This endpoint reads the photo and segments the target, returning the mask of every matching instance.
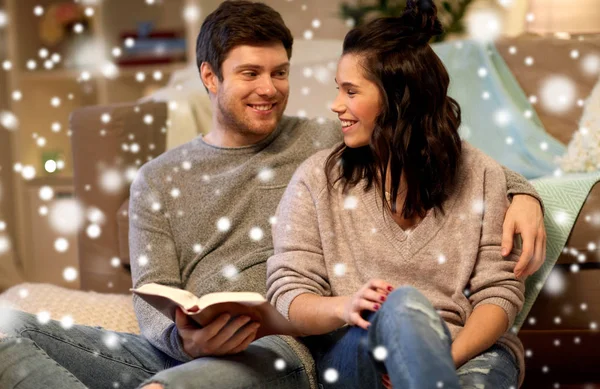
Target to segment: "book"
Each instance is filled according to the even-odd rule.
[[[249,292],[219,292],[207,294],[199,297],[188,291],[155,283],[149,283],[130,290],[174,322],[177,307],[202,326],[206,326],[219,316],[226,313],[230,314],[232,319],[242,315],[250,316],[252,321],[261,323],[257,333],[256,339],[270,335],[280,335],[301,336],[300,331],[288,320],[282,315],[259,293]]]

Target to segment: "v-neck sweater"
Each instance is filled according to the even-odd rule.
[[[340,182],[328,188],[324,164],[332,150],[323,150],[305,161],[295,173],[278,207],[277,222],[273,227],[274,253],[267,261],[267,298],[288,318],[290,304],[299,294],[310,293],[322,296],[351,296],[372,278],[380,278],[396,286],[411,285],[427,297],[446,323],[454,340],[475,308],[484,304],[494,304],[505,310],[509,323],[508,330],[498,341],[516,356],[521,372],[520,382],[524,376],[524,355],[522,343],[510,329],[524,301],[524,283],[516,278],[513,271],[520,253],[516,249],[507,257],[501,256],[501,241],[504,216],[509,204],[506,193],[506,179],[502,167],[495,161],[464,141],[457,177],[452,192],[443,205],[444,212],[429,210],[424,218],[412,229],[403,230],[383,208],[380,192],[374,185],[367,190],[365,180],[344,194]]]

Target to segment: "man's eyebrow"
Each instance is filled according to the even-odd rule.
[[[358,85],[356,85],[350,82],[343,82],[341,85],[342,87],[347,88],[358,88]],[[334,78],[334,79],[337,85],[338,82],[336,78]]]
[[[260,65],[248,63],[247,64],[243,64],[239,65],[234,68],[235,71],[244,70],[253,70],[260,71],[264,70],[264,67]],[[275,69],[277,69],[286,68],[290,66],[290,62],[286,62],[276,66]]]

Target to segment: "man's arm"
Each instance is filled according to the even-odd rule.
[[[514,235],[520,234],[523,242],[522,253],[514,272],[517,277],[526,277],[532,274],[540,268],[546,258],[546,233],[543,218],[543,202],[533,186],[522,176],[503,166],[507,187],[507,194],[512,203],[506,213],[503,227],[502,246],[502,255],[505,256],[512,251],[514,240]]]
[[[133,287],[137,288],[144,284],[153,282],[182,289],[178,258],[168,219],[165,215],[159,192],[152,187],[143,167],[132,184],[130,192],[129,216],[129,241]],[[180,361],[188,361],[192,359],[186,354],[176,327],[174,323],[136,295],[133,298],[135,312],[139,323],[142,335],[156,347],[168,355]]]

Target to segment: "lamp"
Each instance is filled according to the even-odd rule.
[[[600,8],[598,0],[529,0],[529,6],[525,30],[527,32],[540,34],[557,33],[580,34],[590,34],[600,32]]]

